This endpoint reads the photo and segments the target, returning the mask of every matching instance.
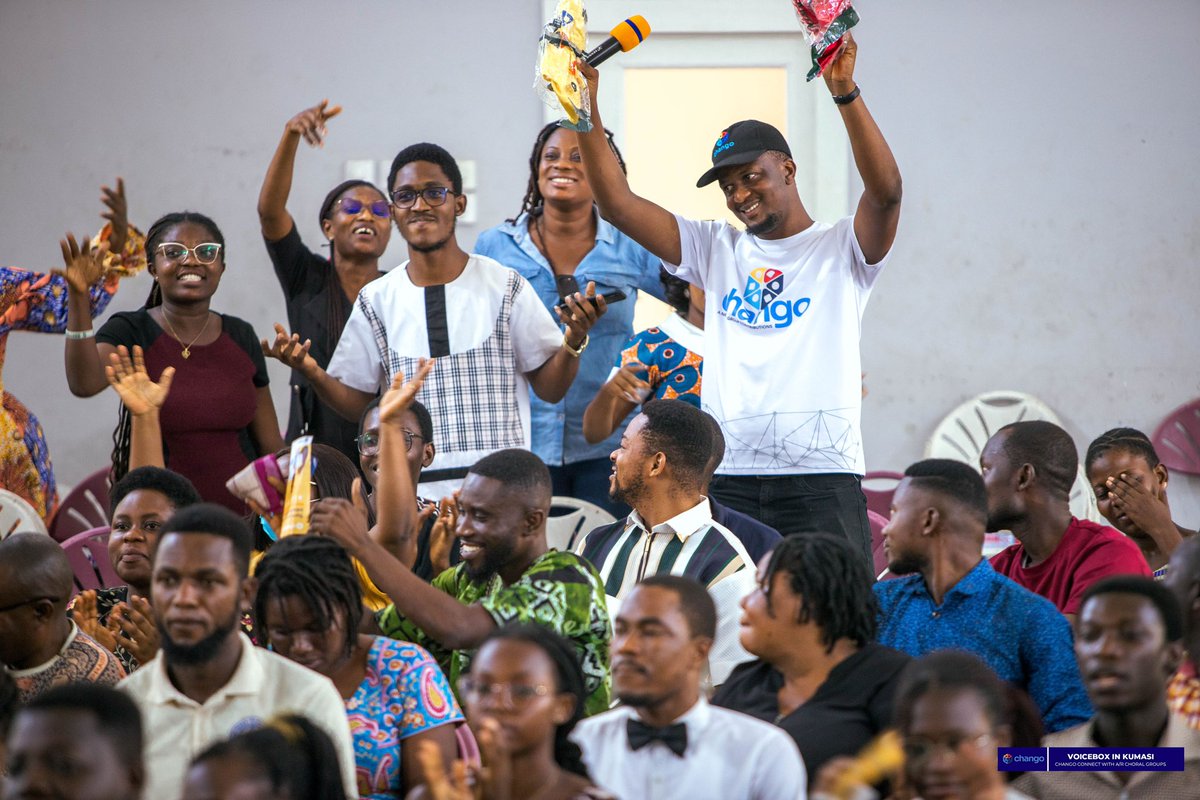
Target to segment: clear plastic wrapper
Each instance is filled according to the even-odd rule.
[[[792,0],[792,4],[805,31],[811,50],[813,65],[805,78],[810,81],[822,74],[824,70],[836,55],[841,37],[859,21],[859,16],[852,6],[850,0]]]
[[[225,486],[231,494],[243,501],[252,501],[259,507],[274,515],[282,513],[284,506],[284,498],[268,479],[273,477],[286,485],[289,472],[290,453],[277,458],[274,454],[264,456],[252,462],[227,481]]]
[[[555,10],[555,15],[544,27],[539,43],[535,87],[543,102],[563,113],[562,126],[585,133],[591,129],[590,108],[590,97],[586,81],[578,70],[576,61],[582,59],[587,49],[587,16],[582,0],[559,0]]]

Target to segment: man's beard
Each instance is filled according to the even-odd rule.
[[[477,569],[468,564],[464,566],[469,580],[477,582],[487,582],[502,569],[511,559],[514,549],[512,542],[493,542],[484,547],[484,559]]]
[[[928,559],[911,554],[899,554],[892,557],[888,564],[888,570],[895,575],[908,575],[920,572],[928,565]]]
[[[429,253],[434,252],[443,248],[455,237],[456,227],[456,219],[452,219],[451,229],[445,238],[435,243],[424,245],[418,245],[411,243],[407,245],[416,252],[423,253]]]
[[[777,213],[771,213],[761,222],[756,225],[746,227],[747,232],[755,236],[759,237],[772,232],[779,227],[782,222],[782,216]]]
[[[620,484],[619,479],[615,479],[609,493],[611,498],[615,501],[633,507],[644,493],[645,482],[641,475],[636,475],[625,485]]]
[[[181,644],[172,640],[166,628],[160,620],[157,624],[160,636],[161,647],[168,662],[190,666],[207,663],[215,657],[228,636],[234,632],[240,621],[240,613],[235,611],[234,615],[228,620],[202,639],[192,644]]]

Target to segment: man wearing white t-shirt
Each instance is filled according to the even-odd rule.
[[[602,212],[615,226],[662,259],[667,270],[706,291],[704,406],[721,424],[728,448],[711,488],[712,497],[787,534],[823,530],[847,536],[870,561],[870,534],[860,482],[865,469],[860,430],[861,398],[859,338],[862,312],[894,240],[900,212],[901,178],[891,151],[863,102],[852,76],[857,47],[848,32],[836,58],[825,70],[825,79],[846,127],[864,189],[855,214],[831,225],[812,220],[800,199],[795,181],[797,168],[784,137],[772,126],[753,120],[738,122],[720,134],[712,154],[713,167],[700,178],[698,187],[717,181],[729,208],[746,227],[743,232],[723,222],[687,221],[634,194],[603,140],[603,126],[594,116],[592,133],[580,136],[586,172]],[[597,115],[597,71],[583,64],[591,89],[593,115]]]
[[[388,179],[393,219],[408,246],[409,260],[361,289],[326,372],[307,353],[307,345],[277,326],[277,339],[268,352],[304,374],[323,401],[348,419],[358,420],[368,403],[399,372],[411,377],[422,359],[435,358],[439,362],[424,384],[420,399],[432,414],[439,468],[422,472],[421,495],[436,498],[456,488],[469,467],[482,457],[503,448],[530,448],[529,388],[548,403],[562,399],[574,378],[592,326],[607,308],[590,286],[587,300],[581,292],[567,298],[558,315],[567,328],[565,335],[523,277],[489,258],[461,250],[455,238],[456,219],[467,208],[460,171],[453,157],[438,145],[423,143],[404,148],[394,159]]]

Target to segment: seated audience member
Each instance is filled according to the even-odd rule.
[[[193,759],[183,780],[182,799],[187,800],[344,800],[348,797],[342,784],[337,750],[327,733],[304,716],[296,714],[284,714],[273,717],[257,727],[211,745]]]
[[[547,467],[529,451],[510,449],[490,454],[472,466],[458,495],[457,532],[462,563],[438,575],[431,584],[421,581],[410,568],[359,529],[339,528],[328,532],[365,566],[371,577],[394,602],[376,616],[382,633],[419,644],[434,654],[454,685],[468,670],[476,649],[495,628],[514,622],[530,622],[547,626],[571,640],[579,654],[589,690],[588,714],[609,707],[608,647],[610,627],[603,586],[593,566],[574,554],[547,549],[545,527],[551,501],[551,481]],[[400,539],[411,539],[416,533],[415,496],[409,476],[387,466],[387,458],[399,455],[384,439],[377,492],[381,527],[400,526]],[[431,365],[428,361],[407,385],[398,373],[381,404],[381,420],[393,418],[414,397]],[[380,436],[389,437],[395,433],[384,423]]]
[[[568,737],[583,717],[588,695],[575,648],[569,641],[545,627],[534,625],[510,625],[493,632],[480,648],[469,673],[460,681],[472,727],[478,731],[484,769],[474,778],[486,797],[538,798],[542,800],[614,800],[611,795],[594,785],[582,760],[580,748]],[[440,799],[449,796],[436,790],[453,782],[458,797],[474,797],[467,782],[467,770],[462,768],[448,781],[441,758],[424,745],[423,762],[427,762],[426,777],[433,796]]]
[[[222,507],[203,502],[177,511],[161,529],[152,564],[151,606],[162,644],[157,656],[120,684],[138,703],[143,713],[146,732],[147,798],[170,800],[180,797],[180,778],[192,756],[209,744],[245,728],[247,718],[263,719],[279,713],[302,711],[329,733],[340,755],[343,783],[349,796],[356,796],[353,747],[342,701],[329,679],[255,645],[239,629],[239,621],[252,602],[253,583],[247,577],[252,538],[244,520]]]
[[[582,747],[584,761],[597,783],[621,798],[677,797],[686,798],[726,797],[747,800],[777,800],[806,797],[806,769],[794,742],[781,729],[747,715],[710,705],[701,691],[701,679],[716,634],[718,613],[709,592],[694,579],[673,575],[655,575],[644,580],[628,595],[615,619],[612,647],[614,690],[621,706],[581,722],[572,738]]]
[[[464,721],[445,676],[430,654],[418,646],[384,637],[358,633],[363,611],[359,581],[349,557],[338,543],[322,536],[289,536],[272,547],[255,568],[257,590],[254,609],[263,640],[275,652],[331,679],[344,701],[354,743],[359,796],[365,798],[401,798],[421,781],[415,754],[419,742],[433,742],[448,763],[456,752],[455,724]]]
[[[322,368],[327,367],[359,291],[369,282],[383,275],[378,264],[389,243],[391,231],[391,209],[387,194],[368,181],[346,180],[329,190],[320,207],[318,217],[322,235],[321,245],[328,248],[328,258],[306,247],[288,207],[296,158],[302,137],[311,147],[323,147],[327,121],[341,112],[341,106],[329,106],[327,99],[290,117],[262,181],[257,208],[264,244],[285,298],[289,327],[302,338],[313,341],[311,353]],[[290,410],[285,437],[288,442],[303,434],[313,434],[315,442],[332,446],[353,460],[355,425],[321,402],[299,373],[292,373]]]
[[[65,612],[74,584],[73,572],[65,553],[57,542],[42,533],[17,533],[0,540],[0,662],[10,673],[17,684],[22,702],[26,702],[53,687],[77,681],[115,686],[125,674],[115,656],[82,631]]]
[[[705,470],[706,476],[701,493],[707,495],[713,521],[729,530],[740,539],[754,563],[758,563],[783,539],[779,532],[747,514],[719,503],[710,495],[708,489],[717,468],[723,459],[725,450],[725,440],[719,424],[712,416],[704,412],[712,428],[713,440],[713,451]]]
[[[1038,746],[1041,732],[1036,713],[1023,693],[999,680],[986,664],[966,652],[942,651],[919,658],[903,672],[896,697],[894,717],[904,753],[903,788],[897,795],[940,800],[1027,800],[1027,796],[1008,787],[1005,780],[1013,774],[997,771],[997,747]],[[819,775],[813,800],[828,798],[845,773],[850,759],[839,759]]]
[[[979,459],[987,496],[988,508],[987,531],[1010,530],[1019,542],[990,558],[994,570],[1048,599],[1070,620],[1077,614],[1082,594],[1092,582],[1117,574],[1151,574],[1138,546],[1114,529],[1071,516],[1068,498],[1077,473],[1078,458],[1073,441],[1063,429],[1047,421],[1023,421],[1003,426],[988,440]]]
[[[108,555],[114,571],[127,585],[84,591],[73,600],[69,612],[80,628],[114,654],[127,674],[134,672],[140,664],[150,660],[158,650],[159,640],[149,603],[152,555],[160,529],[177,509],[201,502],[199,495],[186,477],[162,468],[149,466],[132,469],[111,490],[110,532],[107,545]]]
[[[91,269],[97,255],[64,243],[70,307],[66,356],[67,382],[75,397],[92,397],[107,387],[105,367],[119,348],[142,347],[148,374],[162,380],[164,371],[173,367],[174,390],[161,406],[161,435],[170,468],[187,477],[203,498],[244,514],[245,505],[228,491],[225,481],[256,457],[277,451],[283,444],[270,392],[265,360],[253,327],[241,319],[215,312],[210,304],[227,266],[224,236],[211,218],[193,211],[164,215],[148,230],[145,247],[155,284],[142,309],[114,313],[93,336],[87,315],[74,313],[87,299],[71,280],[71,273]],[[112,456],[113,478],[118,481],[131,467],[130,437],[134,408],[123,405],[118,420]]]
[[[143,760],[143,725],[137,706],[126,694],[115,689],[93,684],[76,683],[50,689],[22,706],[17,713],[9,733],[3,797],[15,800],[30,798],[54,798],[58,800],[141,800],[145,776]]]
[[[585,410],[582,422],[583,437],[590,443],[598,443],[612,435],[638,406],[650,399],[681,399],[699,408],[703,366],[703,345],[705,296],[702,289],[674,276],[659,267],[667,302],[676,310],[659,325],[633,334],[621,348],[606,381]]]
[[[1167,497],[1168,469],[1159,460],[1153,445],[1145,434],[1133,428],[1114,428],[1104,433],[1089,445],[1085,458],[1085,471],[1095,494],[1099,511],[1114,527],[1134,541],[1141,550],[1156,580],[1165,577],[1170,556],[1182,541],[1196,532],[1173,523]]]
[[[1087,719],[1091,711],[1072,654],[1070,626],[1052,603],[997,573],[982,555],[988,498],[981,477],[966,463],[943,459],[928,459],[908,467],[893,496],[891,519],[882,531],[890,571],[905,578],[875,583],[880,615],[879,641],[918,658],[939,649],[954,648],[974,653],[1005,680],[1028,692],[1041,712],[1048,730],[1057,731]]]
[[[877,604],[871,590],[872,578],[855,549],[843,538],[825,534],[807,534],[786,539],[761,564],[757,589],[742,600],[741,643],[760,660],[738,666],[712,698],[713,705],[730,708],[778,725],[795,740],[809,773],[815,775],[826,761],[840,755],[853,755],[891,724],[893,697],[899,674],[911,660],[907,655],[875,642]]]
[[[565,298],[558,319],[568,327],[565,335],[521,274],[486,257],[464,252],[456,241],[456,219],[467,209],[460,171],[452,156],[438,145],[423,143],[404,148],[393,161],[388,180],[394,222],[408,246],[408,260],[362,288],[326,371],[319,366],[297,334],[290,336],[278,325],[274,346],[263,345],[311,384],[320,400],[350,420],[357,420],[375,394],[389,386],[396,373],[415,374],[420,359],[439,358],[439,369],[431,376],[423,399],[432,416],[439,449],[439,468],[423,473],[423,492],[440,497],[456,488],[472,463],[495,450],[530,446],[529,389],[548,403],[562,400],[576,374],[590,328],[607,309],[603,300],[587,301],[580,291]]]
[[[1046,747],[1119,748],[1127,752],[1141,752],[1150,748],[1175,747],[1184,748],[1184,771],[1075,772],[1057,771],[1027,773],[1016,782],[1016,787],[1042,800],[1068,798],[1133,800],[1200,797],[1200,732],[1191,730],[1182,716],[1169,712],[1165,690],[1182,657],[1182,616],[1174,595],[1167,589],[1147,577],[1117,576],[1094,584],[1082,595],[1076,627],[1075,651],[1096,715],[1081,725],[1045,737]]]
[[[700,581],[712,594],[718,610],[718,625],[715,642],[708,649],[712,683],[720,685],[736,665],[751,659],[738,641],[739,602],[755,588],[754,563],[740,539],[713,520],[708,499],[701,494],[713,448],[711,424],[701,410],[678,400],[658,400],[647,403],[626,429],[614,454],[610,494],[634,508],[627,518],[593,530],[578,545],[578,553],[598,567],[608,596],[620,602],[645,575],[680,574]]]
[[[1183,614],[1183,623],[1185,656],[1168,687],[1168,700],[1172,711],[1183,715],[1193,729],[1200,730],[1200,677],[1197,672],[1200,665],[1200,538],[1190,538],[1177,547],[1171,558],[1169,572],[1163,584],[1177,597]]]

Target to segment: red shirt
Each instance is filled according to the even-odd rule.
[[[1020,542],[1011,546],[992,557],[991,562],[994,569],[1026,588],[1049,599],[1064,614],[1078,614],[1082,594],[1094,582],[1113,575],[1130,574],[1151,577],[1151,572],[1138,546],[1128,537],[1111,527],[1073,517],[1056,550],[1043,562],[1035,566],[1023,566],[1026,551]]]

